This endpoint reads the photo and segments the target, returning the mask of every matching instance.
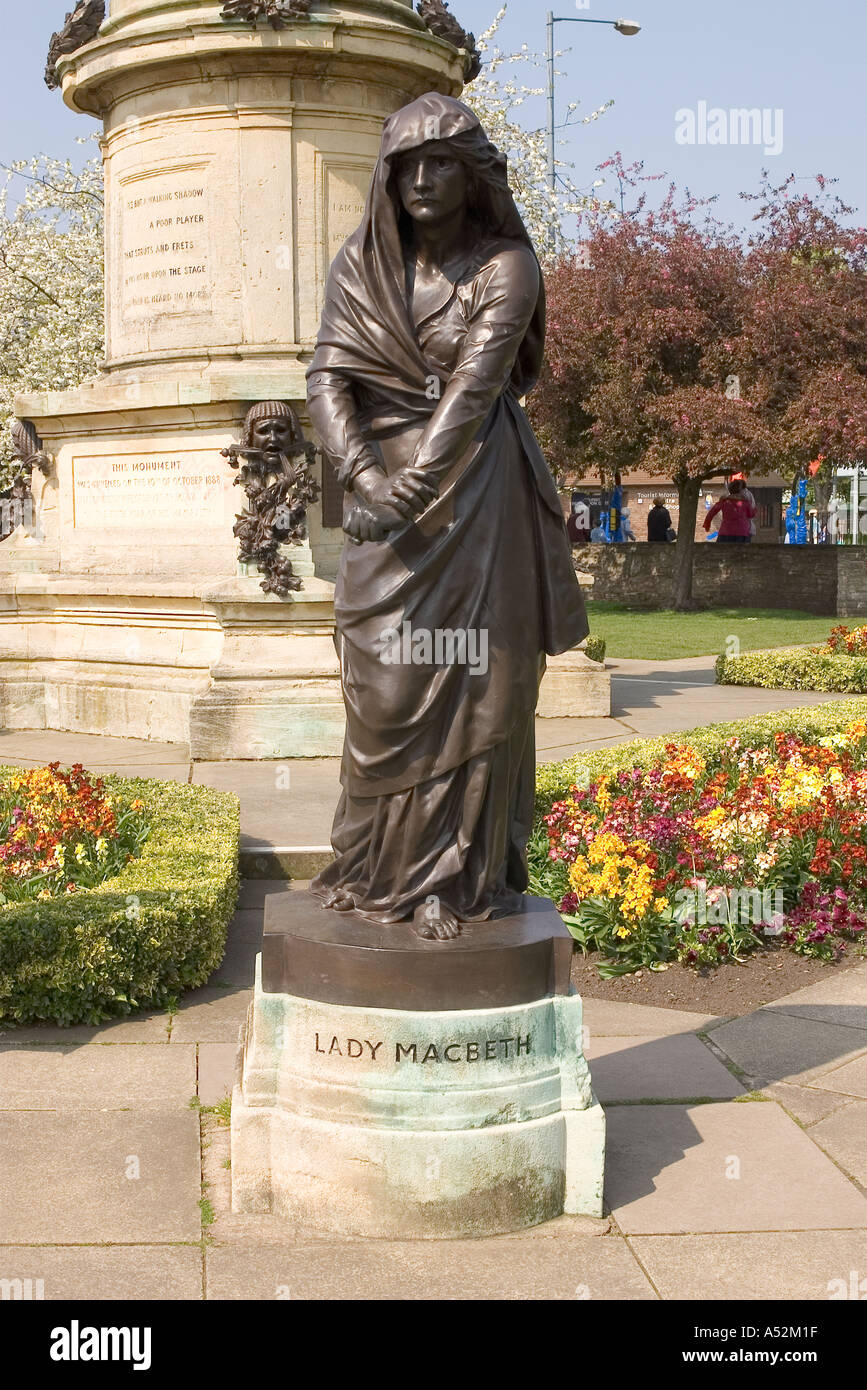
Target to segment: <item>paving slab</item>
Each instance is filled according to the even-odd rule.
[[[843,1288],[849,1287],[851,1271],[867,1272],[867,1231],[828,1231],[632,1237],[629,1242],[663,1299],[691,1302],[710,1300],[799,1300],[824,1301],[841,1296]],[[796,1350],[810,1344],[800,1342],[791,1344]],[[719,1348],[721,1342],[707,1343]]]
[[[6,1049],[0,1043],[0,1111],[165,1110],[186,1105],[197,1088],[195,1046],[155,1047],[132,1045],[121,1047],[39,1048],[16,1046]]]
[[[778,1102],[803,1125],[808,1128],[814,1125],[820,1120],[853,1102],[851,1097],[817,1089],[785,1082],[777,1082],[761,1089],[763,1094]]]
[[[224,1043],[201,1043],[198,1048],[198,1095],[203,1106],[216,1105],[232,1092],[237,1054],[237,1042],[226,1042]]]
[[[627,1234],[711,1233],[745,1231],[856,1229],[867,1227],[867,1200],[817,1147],[807,1133],[774,1102],[729,1102],[691,1106],[612,1106],[607,1113],[606,1199],[620,1229]]]
[[[713,1024],[724,1021],[716,1016],[584,996],[583,1001],[584,1022],[590,1039],[601,1036],[613,1036],[617,1037],[650,1035],[657,1036],[683,1034],[703,1031]]]
[[[656,676],[660,679],[679,677],[690,677],[700,684],[715,684],[715,656],[703,655],[694,657],[680,657],[668,660],[615,657],[606,658],[606,668],[614,675],[633,675]]]
[[[153,1243],[201,1239],[199,1125],[196,1112],[179,1113],[0,1113],[0,1244]]]
[[[622,738],[627,732],[616,719],[601,716],[578,719],[566,718],[537,719],[535,724],[537,761],[541,752],[570,745],[574,752],[579,751],[582,744]]]
[[[223,990],[209,985],[190,992],[180,998],[178,1013],[174,1016],[171,1034],[171,1044],[195,1042],[236,1042],[239,1029],[246,1016],[248,1006],[252,996],[252,988],[240,989],[235,986]]]
[[[36,1023],[19,1026],[0,1023],[0,1044],[5,1046],[50,1045],[79,1046],[89,1044],[168,1044],[170,1016],[164,1011],[135,1014],[96,1025],[74,1025],[65,1027],[47,1023]]]
[[[208,981],[208,987],[220,988],[229,985],[243,988],[252,987],[255,976],[255,962],[257,954],[261,951],[262,939],[261,915],[259,931],[255,936],[250,932],[235,936],[230,925],[225,953],[222,961]]]
[[[255,907],[236,910],[229,924],[227,935],[227,942],[245,941],[250,942],[261,942],[264,924],[264,916],[263,905]],[[274,883],[274,891],[286,891],[289,885],[284,882]]]
[[[695,1035],[600,1037],[592,1039],[587,1050],[594,1092],[602,1104],[640,1100],[680,1100],[706,1098],[728,1099],[743,1093],[744,1088],[726,1068]]]
[[[832,1068],[812,1077],[810,1083],[815,1088],[853,1097],[867,1098],[867,1051],[859,1057],[843,1065]]]
[[[774,711],[833,702],[852,697],[818,692],[763,690],[746,687],[705,686],[705,683],[661,676],[619,676],[612,674],[612,717],[633,730],[636,737],[656,737],[684,731],[711,723],[727,722]]]
[[[813,1019],[822,1022],[867,1029],[867,961],[837,973],[829,973],[828,977],[773,1002],[775,1010]]]
[[[797,1016],[769,1006],[742,1017],[708,1029],[708,1037],[750,1077],[763,1085],[780,1080],[807,1080],[814,1074],[850,1061],[867,1048],[867,1029],[860,1030]]]
[[[867,1101],[856,1100],[845,1105],[810,1128],[809,1135],[847,1174],[867,1189]],[[865,1262],[867,1262],[867,1250],[865,1250]]]
[[[278,878],[269,879],[263,878],[241,880],[236,913],[263,911],[265,902],[270,894],[300,889],[300,884],[287,882]]]
[[[192,778],[194,783],[236,792],[241,800],[241,827],[243,834],[260,843],[278,846],[327,845],[340,790],[338,758],[256,761],[201,762],[194,764]]]
[[[189,765],[189,751],[186,745],[154,741],[122,738],[105,735],[46,730],[0,731],[0,764],[11,753],[45,762],[58,761],[67,766],[78,761],[88,768],[91,759],[127,765],[152,763]]]
[[[100,1301],[202,1300],[202,1256],[198,1246],[138,1245],[105,1247],[79,1246],[0,1246],[0,1280],[32,1280],[31,1293],[45,1300]]]
[[[206,1250],[206,1287],[208,1299],[256,1300],[293,1299],[428,1301],[539,1300],[570,1301],[592,1299],[645,1300],[657,1297],[622,1238],[615,1236],[533,1240],[506,1236],[469,1241],[363,1242],[324,1242],[286,1246],[244,1242]]]

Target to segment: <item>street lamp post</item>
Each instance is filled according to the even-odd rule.
[[[585,17],[558,17],[549,11],[546,18],[547,34],[548,111],[548,177],[549,187],[553,190],[556,185],[555,139],[555,82],[554,59],[554,24],[564,22],[571,22],[601,24],[611,26],[624,36],[633,36],[639,33],[641,26],[634,21],[626,20],[604,20]]]

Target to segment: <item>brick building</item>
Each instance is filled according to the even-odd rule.
[[[656,477],[645,471],[635,470],[622,474],[623,506],[628,509],[631,528],[638,541],[647,541],[647,517],[657,496],[662,498],[671,515],[674,529],[678,530],[679,514],[677,489],[670,479]],[[780,475],[770,474],[748,483],[757,503],[755,542],[766,544],[781,544],[785,536],[783,493],[790,486]],[[589,503],[593,525],[605,499],[611,493],[590,477],[576,480],[561,491],[565,514],[569,514],[573,495]],[[706,511],[725,494],[725,480],[714,479],[704,484],[696,521],[696,539],[700,542],[707,540],[703,525]]]

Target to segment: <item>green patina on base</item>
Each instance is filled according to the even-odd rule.
[[[233,1209],[237,1212],[271,1212],[314,1229],[380,1237],[451,1237],[511,1232],[566,1214],[601,1216],[605,1125],[603,1112],[593,1096],[582,1046],[582,1001],[576,993],[512,1008],[428,1013],[347,1007],[263,992],[258,967],[256,988],[242,1036],[232,1110]]]

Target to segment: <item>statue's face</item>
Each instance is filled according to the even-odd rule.
[[[434,225],[453,216],[466,205],[468,188],[467,170],[463,162],[452,153],[446,140],[426,144],[401,156],[397,163],[396,176],[398,189],[404,209],[420,225]]]
[[[267,456],[275,457],[282,453],[287,453],[294,440],[294,433],[292,423],[289,419],[282,417],[274,417],[256,421],[252,430],[252,444],[254,448],[262,450]]]

